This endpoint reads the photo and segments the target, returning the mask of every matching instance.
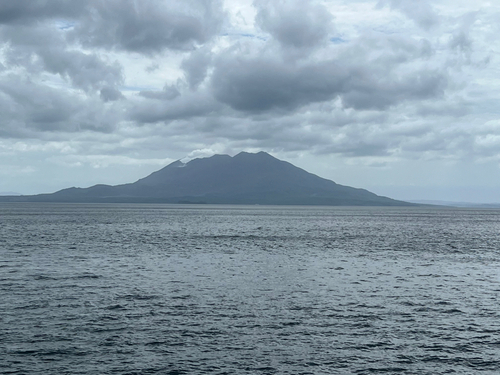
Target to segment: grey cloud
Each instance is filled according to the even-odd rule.
[[[439,23],[439,17],[428,0],[420,0],[416,1],[412,0],[380,0],[377,5],[380,7],[387,5],[391,8],[399,11],[412,20],[423,29],[428,30],[438,25]]]
[[[34,23],[33,24],[23,25],[0,25],[0,29],[1,41],[11,47],[22,46],[27,49],[39,48],[42,47],[49,46],[53,47],[58,46],[62,49],[66,46],[66,42],[60,33],[55,29],[44,24]]]
[[[152,64],[148,66],[145,68],[146,72],[151,73],[152,73],[158,70],[160,67],[158,63],[152,63]]]
[[[33,126],[34,128],[46,130],[60,130],[64,122],[68,120],[75,109],[75,105],[68,99],[67,95],[62,95],[56,90],[27,81],[15,76],[11,75],[3,78],[0,82],[0,90],[3,94],[1,103],[14,109],[10,114],[10,119],[5,112],[1,122],[15,121]],[[14,86],[13,81],[17,81]]]
[[[418,153],[430,147],[434,150],[452,150],[455,144],[459,141],[461,136],[452,132],[444,137],[435,127],[424,125],[417,125],[410,121],[401,123],[402,119],[398,115],[382,114],[378,111],[366,112],[350,111],[348,115],[341,109],[325,114],[323,120],[313,122],[308,114],[309,110],[318,110],[314,108],[279,117],[270,115],[254,117],[244,116],[204,116],[173,121],[166,126],[156,127],[154,132],[161,132],[162,139],[169,138],[185,144],[198,144],[200,139],[204,139],[202,144],[222,144],[235,150],[246,148],[284,150],[320,154],[336,154],[352,158],[367,157],[389,157],[395,153]],[[341,127],[336,125],[342,123]]]
[[[89,47],[111,48],[149,54],[161,52],[166,49],[188,50],[199,44],[203,44],[218,33],[224,18],[224,12],[221,0],[206,1],[202,0],[140,0],[92,0],[80,1],[58,0],[32,0],[28,1],[4,1],[0,3],[0,24],[15,26],[21,24],[31,27],[45,23],[48,28],[57,28],[56,22],[67,23],[65,35],[68,39]]]
[[[280,61],[265,59],[240,59],[220,58],[216,64],[212,80],[212,86],[216,98],[237,110],[248,111],[264,111],[276,108],[290,110],[306,103],[328,100],[333,98],[341,92],[347,75],[344,68],[334,63],[318,63],[298,68],[291,66]]]
[[[188,58],[184,59],[181,66],[185,72],[187,81],[191,89],[194,90],[205,80],[209,66],[212,61],[212,54],[209,48],[201,48],[190,54]]]
[[[307,1],[297,0],[286,0],[284,1],[257,1],[256,4],[259,9],[256,18],[257,23],[262,29],[270,34],[285,47],[303,48],[308,49],[318,45],[327,40],[332,30],[333,26],[332,22],[333,18],[329,12],[323,5]]]
[[[331,138],[323,145],[319,145],[314,152],[320,154],[337,154],[352,157],[386,157],[395,154],[401,155],[403,153],[423,151],[428,149],[428,147],[441,147],[448,142],[453,142],[455,135],[451,133],[445,140],[441,137],[433,126],[419,124],[415,124],[412,120],[405,119],[398,115],[388,115],[387,118],[374,122],[375,118],[365,122],[362,116],[356,114],[352,119],[352,124],[337,131],[323,131],[323,134],[330,134]]]
[[[387,142],[376,142],[372,140],[358,140],[358,139],[349,137],[344,141],[340,143],[335,143],[331,144],[327,147],[322,148],[318,153],[319,154],[325,153],[328,154],[340,154],[351,157],[376,156],[386,156],[390,154],[388,150]]]
[[[385,109],[399,102],[410,100],[416,100],[442,96],[447,85],[447,78],[442,72],[429,70],[423,70],[411,73],[406,76],[400,76],[393,74],[389,77],[382,79],[375,75],[373,75],[368,69],[364,72],[360,70],[353,72],[342,98],[344,105],[358,109]]]
[[[466,100],[462,98],[445,98],[445,100],[439,101],[434,100],[431,102],[423,102],[416,107],[416,115],[424,117],[431,116],[450,117],[461,117],[465,116],[470,113],[473,107],[473,103],[469,100]]]
[[[217,103],[208,95],[204,92],[188,92],[167,101],[163,100],[154,100],[159,98],[152,93],[148,95],[143,92],[141,96],[146,98],[139,101],[135,100],[127,112],[128,118],[141,124],[145,123],[166,122],[185,119],[202,116],[207,116],[218,108]]]
[[[67,44],[60,34],[53,29],[39,25],[35,25],[31,27],[27,26],[12,27],[7,25],[0,29],[0,35],[4,40],[9,42],[4,50],[9,66],[23,66],[31,75],[45,71],[59,75],[63,78],[68,79],[72,85],[85,91],[98,90],[106,86],[115,88],[123,82],[122,67],[118,62],[106,62],[97,53],[86,53],[73,49],[69,49]]]
[[[448,81],[446,70],[429,68],[427,62],[434,54],[434,48],[428,40],[394,36],[363,36],[344,46],[330,47],[337,57],[335,59],[317,60],[310,58],[299,63],[274,55],[265,49],[253,53],[234,48],[221,53],[214,62],[214,68],[210,83],[215,97],[221,102],[227,104],[235,110],[250,112],[261,112],[273,110],[290,111],[311,103],[329,101],[340,97],[344,106],[359,109],[385,109],[403,102],[442,96]]]
[[[114,101],[124,98],[123,94],[118,90],[112,87],[106,86],[107,87],[103,87],[100,91],[100,95],[101,99],[105,102]]]
[[[454,33],[450,39],[449,44],[450,48],[459,50],[463,52],[469,52],[472,46],[472,41],[468,34],[463,30],[461,30],[455,33]]]
[[[466,14],[459,18],[459,25],[453,33],[449,41],[449,47],[453,50],[455,50],[466,55],[467,59],[470,60],[471,54],[473,47],[473,40],[471,36],[471,29],[475,21],[478,14],[477,12],[471,12]]]
[[[39,21],[47,18],[51,19],[56,17],[61,18],[77,18],[85,8],[87,2],[83,1],[53,0],[42,0],[16,1],[4,1],[0,2],[0,24],[25,23],[30,23],[34,21]]]
[[[107,131],[112,128],[120,120],[118,111],[105,111],[101,106],[100,101],[95,101],[90,98],[83,98],[76,94],[63,91],[33,82],[27,79],[11,74],[0,79],[0,108],[2,115],[0,126],[1,130],[17,128],[18,134],[25,136],[31,135],[35,132],[60,131],[65,132],[72,132],[84,130]]]
[[[223,19],[222,1],[188,0],[173,0],[169,1],[155,0],[97,0],[90,3],[89,9],[84,13],[71,34],[77,40],[87,46],[93,46],[119,49],[149,54],[160,52],[166,48],[182,50],[192,49],[194,45],[204,43],[217,34]]]
[[[461,73],[449,64],[457,54],[474,52],[470,23],[455,18],[448,46],[436,53],[435,45],[442,47],[443,38],[417,30],[409,21],[411,33],[384,34],[373,31],[372,25],[352,24],[356,31],[337,44],[328,42],[333,30],[333,16],[318,1],[255,1],[257,30],[241,39],[236,33],[228,37],[215,38],[225,20],[221,1],[99,0],[75,1],[49,0],[11,1],[0,3],[0,36],[4,69],[0,77],[0,135],[17,137],[67,137],[67,132],[98,132],[97,137],[113,130],[118,140],[123,132],[134,142],[157,142],[163,153],[166,141],[188,148],[202,148],[208,141],[236,148],[248,147],[290,150],[358,156],[388,156],[396,149],[408,152],[450,149],[461,143],[457,132],[446,133],[446,140],[439,143],[440,131],[411,127],[417,121],[435,126],[461,120],[470,108],[494,108],[495,99],[490,97],[493,104],[476,99],[466,107],[459,99],[469,94],[457,83]],[[426,30],[437,26],[440,21],[429,2],[386,0],[380,2],[404,13]],[[163,84],[172,72],[177,77],[181,68],[185,77],[162,89],[122,94],[119,90],[126,77],[131,90],[143,84],[140,80],[148,73],[144,86]],[[268,38],[253,38],[254,32],[267,34]],[[114,58],[122,59],[125,69]],[[161,54],[168,49],[176,50],[168,54]]]
[[[178,119],[155,129],[167,137],[181,138],[187,142],[195,143],[201,139],[206,143],[215,143],[228,145],[236,150],[249,147],[303,151],[310,153],[334,153],[354,157],[372,154],[384,156],[389,154],[389,148],[400,143],[406,133],[402,131],[395,137],[387,125],[392,119],[387,114],[376,111],[368,112],[345,111],[341,109],[333,110],[326,110],[322,114],[319,104],[313,104],[308,106],[302,111],[277,116],[273,114],[264,114],[249,116],[235,112],[212,116],[206,115],[202,116]]]
[[[225,56],[217,60],[212,78],[212,88],[216,98],[234,109],[242,111],[267,111],[276,109],[289,111],[310,103],[328,101],[340,96],[345,107],[351,107],[357,109],[384,109],[405,101],[431,98],[442,95],[447,85],[447,75],[439,70],[432,70],[425,67],[407,68],[398,61],[370,61],[358,55],[355,59],[349,53],[336,60],[309,63],[301,65],[293,65],[277,59],[261,58],[244,59]]]
[[[165,137],[174,138],[178,141],[183,140],[187,143],[196,144],[201,141],[200,146],[207,143],[216,144],[214,143],[229,145],[236,150],[248,147],[272,147],[301,150],[307,150],[328,142],[319,132],[307,130],[303,125],[304,118],[299,115],[288,118],[271,118],[264,120],[256,120],[245,117],[217,116],[202,116],[176,120],[155,129]]]
[[[414,64],[425,65],[436,54],[436,50],[432,43],[427,39],[421,38],[417,39],[398,35],[390,35],[364,34],[354,40],[350,44],[338,49],[339,60],[352,67],[363,67],[374,71],[378,70],[378,74],[382,77],[388,76],[391,70],[406,64]]]
[[[59,74],[70,79],[74,86],[84,89],[84,90],[97,89],[104,86],[114,86],[119,84],[123,81],[122,72],[122,68],[117,62],[109,64],[100,59],[96,54],[88,54],[78,51],[70,51],[50,48],[40,48],[37,52],[43,63],[45,70],[55,74]]]
[[[139,95],[145,98],[163,100],[171,100],[177,98],[180,94],[178,88],[172,85],[165,85],[162,91],[143,91],[139,92]]]

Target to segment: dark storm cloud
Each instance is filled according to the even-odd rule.
[[[259,8],[256,18],[257,24],[285,47],[289,47],[309,49],[318,45],[326,41],[333,27],[332,21],[333,17],[324,6],[311,2],[299,0],[288,0],[286,1],[257,1],[256,4]]]

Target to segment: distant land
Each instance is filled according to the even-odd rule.
[[[86,188],[78,188],[74,187],[47,194],[0,197],[1,202],[65,202],[88,203],[171,203],[216,204],[304,205],[361,206],[415,206],[416,204],[383,197],[362,189],[344,186],[310,173],[287,162],[278,159],[264,152],[254,153],[241,152],[233,157],[226,155],[216,155],[206,158],[194,159],[186,163],[176,161],[144,178],[132,183],[113,186],[101,184]]]
[[[408,202],[424,205],[433,205],[453,207],[462,208],[500,208],[500,203],[484,203],[462,202],[445,201],[435,200],[409,200]]]

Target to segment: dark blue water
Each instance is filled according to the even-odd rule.
[[[391,208],[334,208],[131,205],[0,204],[0,374],[434,374],[500,374],[500,211]]]

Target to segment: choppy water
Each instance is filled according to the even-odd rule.
[[[335,208],[132,205],[1,204],[0,215],[0,374],[449,374],[500,374],[500,211],[391,208]]]

